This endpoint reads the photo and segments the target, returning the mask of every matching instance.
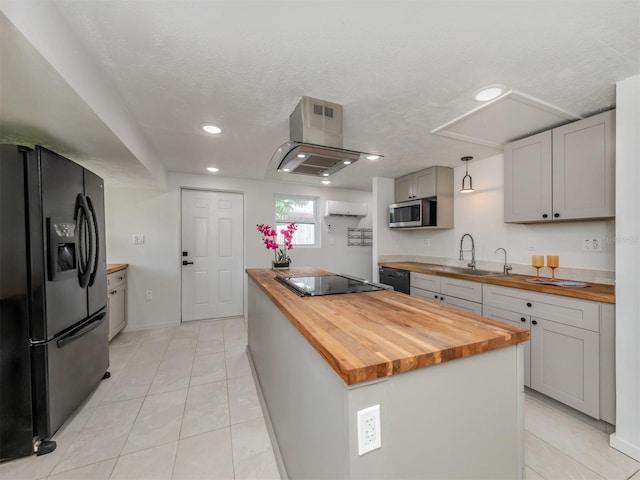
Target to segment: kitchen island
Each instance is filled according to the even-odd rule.
[[[329,273],[317,269],[304,267],[283,271],[248,269],[248,351],[282,473],[291,478],[523,478],[524,458],[524,399],[522,342],[528,341],[528,331],[391,291],[381,291],[310,297],[300,297],[275,280],[275,276],[309,276]],[[357,411],[379,404],[381,447],[363,455],[358,454]]]

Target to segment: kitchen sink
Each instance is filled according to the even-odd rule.
[[[438,269],[444,272],[449,272],[475,276],[482,276],[503,275],[503,272],[498,272],[486,270],[478,269],[472,269],[467,267],[445,266],[440,266]]]

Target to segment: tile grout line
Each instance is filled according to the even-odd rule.
[[[589,466],[585,465],[577,459],[567,454],[567,453],[551,444],[544,439],[532,432],[527,430],[529,434],[535,437],[552,449],[558,452],[563,456],[569,459],[585,468],[594,474],[600,479],[607,480],[605,476],[604,478],[602,475],[591,468]],[[525,464],[530,468],[535,471],[530,465],[527,465],[525,460]]]
[[[122,456],[122,453],[142,409],[149,394],[150,389],[154,379],[157,374],[160,364],[162,360],[166,354],[169,345],[175,333],[175,329],[171,335],[164,350],[161,358],[156,367],[152,378],[150,383],[146,390],[145,394],[138,410],[135,417],[132,422],[122,445],[120,448],[115,465],[114,466],[114,471],[117,466]],[[139,345],[138,350],[146,340],[148,333],[143,338]],[[133,357],[133,356],[128,360],[123,369],[124,370]]]
[[[231,420],[231,402],[229,392],[229,379],[228,375],[226,354],[227,352],[227,343],[225,331],[224,326],[224,322],[221,322],[222,329],[223,345],[224,350],[223,353],[223,358],[225,365],[225,383],[227,399],[227,404],[229,412],[229,437],[230,443],[231,463],[231,467],[234,480],[236,477],[235,459],[234,450],[233,446],[234,446],[232,429]]]

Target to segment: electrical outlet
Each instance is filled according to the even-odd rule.
[[[430,247],[431,245],[430,239],[428,238],[424,240],[425,246]]]
[[[602,237],[590,237],[583,239],[583,250],[591,252],[602,252]]]
[[[528,238],[528,250],[533,251],[534,251],[537,249],[536,244],[536,239],[534,238]]]
[[[145,294],[145,299],[148,300],[148,301],[153,299],[153,294],[152,290],[147,290]]]
[[[358,450],[360,456],[368,452],[381,447],[380,404],[357,411]]]

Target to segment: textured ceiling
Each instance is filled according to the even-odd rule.
[[[459,165],[462,155],[484,158],[499,152],[493,148],[431,134],[434,129],[479,106],[470,95],[484,85],[498,83],[582,117],[615,106],[615,82],[640,73],[640,1],[396,1],[377,2],[355,1],[237,1],[31,0],[2,0],[0,62],[0,138],[45,144],[89,165],[113,184],[162,182],[162,170],[203,174],[205,166],[218,166],[220,175],[264,179],[273,152],[289,138],[288,116],[304,94],[344,106],[344,148],[384,153],[385,159],[354,164],[335,175],[332,186],[370,190],[372,176],[395,177],[431,165]],[[225,133],[214,138],[198,130],[203,121],[221,124]]]

